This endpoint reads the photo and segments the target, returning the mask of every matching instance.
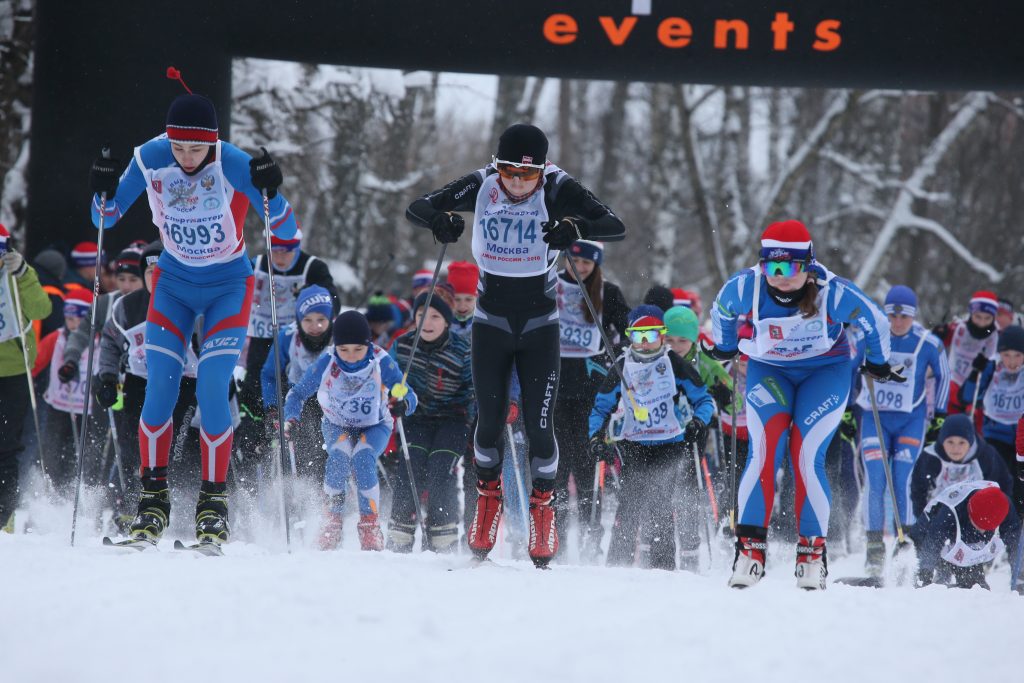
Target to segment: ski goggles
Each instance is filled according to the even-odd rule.
[[[626,332],[632,344],[651,343],[656,343],[661,337],[667,333],[667,327],[644,327],[642,328],[628,328]]]
[[[492,162],[495,166],[500,176],[505,179],[518,179],[526,181],[535,180],[539,178],[544,169],[544,164],[539,164],[517,163],[497,159],[496,157],[492,157]]]
[[[806,262],[802,261],[786,260],[776,260],[762,259],[760,263],[763,274],[770,277],[792,277],[806,270],[807,266]]]

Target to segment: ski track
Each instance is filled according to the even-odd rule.
[[[126,555],[101,546],[99,537],[82,535],[74,549],[63,534],[0,535],[0,681],[109,681],[115,665],[123,661],[149,681],[179,681],[200,672],[205,681],[339,681],[360,677],[386,681],[415,676],[417,681],[675,681],[799,680],[856,681],[906,681],[1015,680],[1012,647],[1024,609],[1024,599],[1008,592],[1005,567],[993,577],[993,591],[895,588],[879,590],[832,585],[822,594],[796,590],[786,550],[781,544],[762,584],[743,592],[727,589],[724,555],[706,576],[635,569],[559,566],[542,573],[526,562],[498,558],[496,564],[464,569],[467,558],[358,552],[354,533],[345,534],[346,549],[326,554],[302,547],[289,554],[250,543],[232,542],[220,559],[171,550],[172,540],[165,539],[158,550]],[[858,575],[861,556],[834,562],[833,576]]]

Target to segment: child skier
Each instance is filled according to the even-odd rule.
[[[280,366],[285,384],[282,388],[283,395],[301,379],[306,370],[328,351],[332,339],[331,328],[334,299],[329,290],[318,285],[311,285],[301,290],[296,300],[295,322],[280,331],[278,345]],[[323,481],[324,459],[323,439],[319,427],[324,414],[316,400],[312,399],[303,404],[298,429],[290,435],[296,454],[296,466],[301,475],[311,477],[318,481]],[[268,355],[261,370],[262,398],[266,411],[267,441],[277,439],[279,414],[274,360],[273,355]]]
[[[703,442],[714,410],[714,404],[695,369],[668,348],[664,341],[665,328],[661,310],[651,305],[642,305],[630,311],[626,331],[631,345],[617,360],[637,405],[647,410],[648,418],[642,423],[634,413],[632,401],[626,400],[618,374],[610,373],[597,394],[589,418],[590,451],[596,460],[611,458],[610,440],[618,441],[621,447],[623,487],[614,525],[607,560],[608,566],[627,566],[633,564],[639,528],[643,522],[652,530],[650,567],[672,570],[676,569],[672,497],[680,462],[686,458],[692,459],[692,450]],[[692,489],[691,505],[682,524],[697,526],[696,481],[680,483]]]
[[[139,429],[143,492],[131,534],[134,540],[155,543],[164,531],[170,511],[166,472],[173,431],[172,419],[187,347],[196,318],[202,314],[203,324],[197,384],[202,444],[202,482],[195,514],[195,533],[199,543],[219,545],[229,539],[226,479],[232,448],[233,430],[228,387],[246,336],[254,284],[252,265],[245,253],[243,222],[250,203],[264,209],[272,231],[284,240],[292,237],[298,228],[290,205],[277,191],[283,180],[281,170],[266,151],[257,159],[219,138],[216,111],[210,99],[190,93],[176,98],[169,107],[165,132],[136,148],[127,169],[122,174],[117,161],[103,156],[94,161],[91,174],[93,224],[111,229],[143,192],[147,194],[153,218],[165,247],[156,269],[145,334],[146,363],[150,374]]]
[[[967,404],[976,393],[979,397],[979,404],[985,407],[982,434],[987,442],[999,453],[1009,472],[1013,473],[1016,469],[1017,451],[1015,444],[1017,437],[1017,425],[1024,413],[1024,328],[1012,324],[1000,333],[997,346],[998,360],[989,361],[979,375],[977,368],[972,369],[960,390],[960,402]],[[1024,513],[1024,482],[1014,476],[1016,484],[1011,498],[1019,513]]]
[[[967,396],[965,401],[961,401],[959,390],[974,366],[984,366],[988,360],[994,357],[999,334],[995,323],[998,310],[998,299],[994,293],[986,291],[977,291],[971,297],[969,304],[969,315],[967,319],[939,325],[933,328],[932,332],[941,339],[948,350],[951,383],[949,389],[948,414],[967,412],[973,406],[977,408],[973,395]]]
[[[426,307],[427,293],[421,293],[413,303],[414,325],[425,317],[417,350],[406,382],[418,397],[418,406],[415,414],[403,422],[419,497],[427,495],[427,547],[437,552],[450,552],[455,548],[459,538],[456,463],[465,450],[474,409],[469,338],[451,333],[452,310],[440,297],[434,297]],[[393,505],[389,527],[389,548],[399,552],[411,552],[416,526],[418,500],[412,500],[406,467],[401,464],[395,472]],[[402,369],[407,367],[415,335],[415,329],[399,337],[390,349],[390,355]]]
[[[355,473],[360,519],[357,527],[361,549],[366,550],[383,550],[384,543],[378,520],[380,491],[377,472],[377,459],[386,447],[394,425],[394,418],[413,414],[418,399],[412,390],[401,400],[388,404],[390,388],[402,381],[401,369],[390,356],[372,343],[370,326],[365,316],[357,311],[345,311],[334,320],[332,338],[333,348],[319,357],[305,372],[286,397],[284,409],[286,438],[298,433],[302,405],[315,393],[324,415],[321,427],[328,453],[323,488],[328,498],[324,522],[319,539],[320,549],[333,550],[340,546],[349,475]]]

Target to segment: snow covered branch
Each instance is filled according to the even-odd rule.
[[[890,248],[897,231],[908,226],[931,230],[937,234],[948,244],[959,244],[951,234],[939,224],[926,220],[914,214],[912,207],[916,192],[922,191],[924,185],[935,173],[939,163],[949,152],[960,137],[980,113],[986,109],[989,99],[987,93],[972,93],[962,99],[957,112],[929,147],[925,155],[899,192],[892,208],[873,244],[855,283],[863,288],[872,278]],[[1002,276],[988,265],[984,264],[989,270],[987,274],[997,282]],[[983,265],[973,260],[968,262],[974,267]],[[969,251],[956,252],[963,257],[969,255]]]

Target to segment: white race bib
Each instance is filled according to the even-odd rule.
[[[295,330],[289,350],[288,355],[288,363],[287,376],[288,380],[292,385],[297,384],[307,369],[324,353],[328,352],[332,345],[328,344],[323,350],[317,352],[311,351],[304,347],[299,338],[297,331],[297,326],[293,324]]]
[[[259,338],[270,338],[272,334],[272,313],[270,307],[269,274],[262,269],[266,258],[263,254],[257,257],[254,269],[254,292],[247,336]],[[309,257],[302,273],[298,275],[283,275],[275,271],[274,276],[275,299],[279,324],[284,326],[294,321],[298,294],[305,285],[308,271],[315,258]]]
[[[674,373],[667,353],[663,353],[658,359],[644,363],[632,360],[627,351],[623,372],[633,392],[637,405],[648,409],[648,419],[641,422],[635,418],[631,404],[623,394],[617,412],[621,415],[622,429],[617,435],[610,431],[613,440],[648,441],[660,441],[674,438],[683,432],[683,427],[675,412],[675,396],[677,392]]]
[[[807,320],[799,314],[780,318],[760,319],[759,308],[763,276],[758,269],[752,269],[755,275],[752,316],[752,320],[755,330],[754,338],[740,340],[738,346],[740,352],[754,358],[768,362],[795,361],[807,359],[819,356],[831,349],[836,340],[829,338],[825,296],[828,291],[828,283],[831,279],[831,274],[826,280],[826,285],[818,293],[818,316]]]
[[[145,341],[145,334],[146,320],[128,329],[118,327],[125,339],[127,347],[128,372],[142,378],[148,378],[148,372],[146,360]],[[192,378],[197,377],[198,359],[190,343],[186,347],[186,360],[182,375]]]
[[[587,309],[582,290],[578,284],[568,282],[561,278],[557,278],[557,303],[559,314],[560,338],[560,356],[577,358],[594,356],[600,353],[602,346],[601,332],[597,323],[588,322],[586,318]]]
[[[544,274],[553,266],[558,252],[551,252],[543,241],[542,224],[549,219],[543,188],[538,190],[526,200],[513,204],[498,184],[499,175],[495,173],[486,177],[482,182],[475,206],[472,246],[473,255],[481,269],[492,274],[513,277],[526,277]]]
[[[951,377],[951,381],[957,385],[962,385],[972,370],[972,363],[979,353],[983,353],[987,358],[994,358],[996,354],[997,341],[998,333],[994,333],[983,339],[976,339],[970,334],[964,321],[957,324],[952,336],[949,352],[949,361]]]
[[[1001,424],[1016,425],[1024,411],[1024,369],[1012,373],[1002,368],[1002,363],[998,363],[986,391],[983,402],[985,417]]]
[[[952,512],[956,520],[957,536],[953,543],[947,542],[940,554],[943,559],[956,566],[968,567],[993,561],[1005,549],[997,531],[987,543],[974,546],[968,544],[961,539],[961,523],[955,507],[974,491],[990,488],[999,488],[995,482],[981,480],[961,483],[948,487],[931,500],[924,511],[929,512],[938,504],[946,505]]]
[[[227,261],[235,257],[242,239],[241,232],[229,208],[235,192],[224,177],[221,159],[221,142],[215,145],[215,159],[194,176],[188,176],[178,165],[157,169],[149,169],[143,164],[139,147],[135,151],[135,159],[146,180],[146,189],[154,223],[159,229],[164,248],[182,263],[191,266],[210,266]]]
[[[386,390],[381,380],[380,361],[383,351],[378,349],[367,367],[356,373],[346,373],[342,368],[335,354],[331,354],[331,360],[324,373],[317,393],[317,397],[325,416],[330,421],[340,426],[348,428],[364,428],[373,426],[384,420],[391,421],[391,417],[383,397]]]
[[[5,268],[0,268],[0,343],[20,336],[20,323],[15,309],[12,288],[17,285],[13,281],[13,276],[10,276]]]
[[[78,377],[67,383],[61,382],[57,373],[64,363],[64,353],[66,345],[66,335],[61,332],[57,336],[51,361],[49,383],[43,398],[50,405],[59,411],[81,415],[85,409],[86,402],[87,368],[87,363],[80,363]],[[93,353],[99,353],[99,346],[97,342]]]

